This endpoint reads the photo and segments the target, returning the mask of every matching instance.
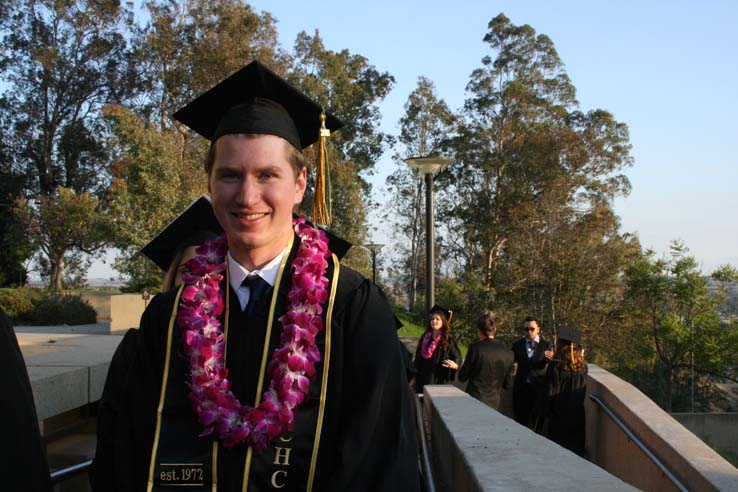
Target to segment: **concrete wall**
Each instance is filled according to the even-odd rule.
[[[738,470],[632,385],[595,365],[590,365],[587,391],[602,400],[613,412],[689,491],[729,491],[738,492]],[[590,459],[606,470],[643,491],[673,491],[678,489],[630,438],[593,401],[588,400],[585,407],[587,416],[587,449]]]
[[[672,416],[683,425],[713,448],[716,449],[732,451],[738,453],[738,413],[676,413]]]
[[[568,492],[580,490],[603,491],[634,491],[632,487],[598,467],[543,437],[536,434],[468,395],[457,388],[450,386],[424,386],[424,415],[430,430],[430,444],[437,491],[471,492],[482,491],[506,491],[510,492],[535,490]]]
[[[111,295],[110,302],[111,324],[110,329],[110,334],[122,334],[130,328],[138,328],[140,323],[141,316],[147,304],[143,299],[141,294],[121,294],[112,296]]]
[[[111,294],[86,293],[81,295],[83,299],[90,303],[97,313],[97,320],[107,320],[111,319],[110,300]]]

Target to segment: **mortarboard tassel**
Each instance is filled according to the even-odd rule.
[[[326,116],[324,112],[320,115],[321,126],[319,131],[317,167],[316,169],[315,188],[312,207],[313,223],[323,225],[330,225],[332,220],[331,208],[330,185],[330,178],[327,159],[326,138],[330,135],[330,131],[325,125]]]
[[[572,366],[573,366],[574,362],[574,351],[573,342],[571,342],[570,345],[570,354]]]

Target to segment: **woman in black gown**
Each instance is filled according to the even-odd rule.
[[[585,414],[584,403],[586,395],[586,385],[587,365],[584,359],[580,333],[576,330],[565,327],[559,329],[558,345],[555,359],[549,363],[545,379],[548,398],[543,413],[548,420],[548,437],[555,442],[581,456],[585,456]]]
[[[461,354],[455,338],[451,335],[450,322],[453,312],[436,305],[430,311],[429,323],[425,332],[419,339],[414,361],[417,372],[415,380],[415,389],[416,393],[422,393],[425,384],[446,384],[452,381],[458,368],[461,364]]]

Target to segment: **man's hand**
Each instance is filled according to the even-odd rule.
[[[447,360],[442,361],[442,367],[452,369],[452,370],[456,370],[460,367],[457,363],[452,360],[449,359],[445,359]]]

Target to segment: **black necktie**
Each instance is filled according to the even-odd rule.
[[[249,288],[250,295],[249,296],[249,300],[244,310],[244,312],[249,315],[253,314],[255,307],[260,301],[266,291],[269,289],[270,285],[263,278],[258,275],[250,275],[244,279],[241,285]]]

